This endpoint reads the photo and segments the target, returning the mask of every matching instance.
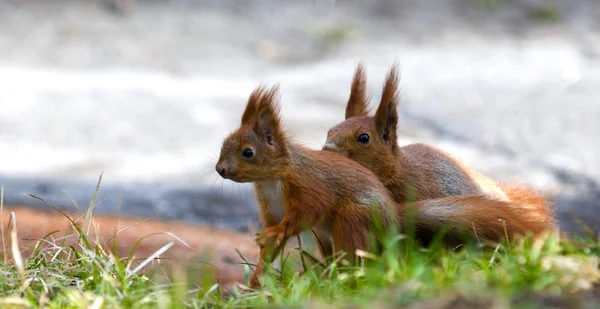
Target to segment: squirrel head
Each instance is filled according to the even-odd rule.
[[[275,85],[269,89],[262,86],[257,87],[250,95],[246,108],[242,116],[240,127],[226,138],[222,145],[219,159],[215,169],[223,178],[232,180],[236,182],[252,182],[276,178],[284,166],[287,156],[286,135],[282,127],[279,112],[279,86]]]
[[[387,75],[380,103],[374,116],[368,116],[368,99],[366,93],[366,84],[365,71],[361,62],[359,63],[352,82],[351,91],[346,110],[345,120],[333,127],[328,132],[326,142],[322,149],[339,153],[372,169],[387,156],[396,152],[398,148],[396,131],[398,122],[397,106],[398,102],[398,81],[399,83],[397,64],[393,65]]]

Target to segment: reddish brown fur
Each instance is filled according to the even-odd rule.
[[[392,69],[388,73],[382,94],[381,102],[374,116],[376,132],[383,142],[388,144],[391,148],[394,153],[397,148],[397,128],[398,118],[397,107],[398,95],[397,86],[399,79],[397,69],[397,65],[394,65]]]
[[[274,87],[268,90],[259,86],[250,97],[243,117],[245,122],[224,141],[216,168],[223,177],[239,182],[253,182],[265,228],[256,238],[261,248],[261,262],[252,281],[252,286],[256,286],[258,276],[263,269],[268,250],[278,243],[305,230],[312,228],[318,236],[320,242],[324,244],[322,253],[327,256],[335,253],[330,248],[342,250],[351,255],[358,249],[367,250],[367,236],[374,214],[387,227],[396,225],[396,206],[384,187],[373,173],[358,163],[338,154],[307,149],[291,141],[284,131],[279,118],[278,88]],[[246,149],[253,149],[254,155],[248,158],[242,156]],[[252,111],[256,116],[249,115]]]
[[[346,114],[346,120],[330,129],[323,149],[342,154],[358,162],[375,172],[397,202],[423,201],[422,206],[447,204],[445,215],[426,217],[432,213],[425,208],[417,207],[422,225],[432,228],[444,223],[456,226],[473,225],[484,231],[480,234],[496,239],[505,228],[500,229],[498,222],[489,218],[511,218],[505,221],[509,230],[519,234],[529,231],[537,233],[555,226],[552,210],[544,199],[524,188],[501,186],[494,181],[470,168],[458,159],[434,147],[422,144],[415,144],[399,147],[397,143],[396,133],[398,118],[397,106],[398,102],[398,80],[397,65],[393,66],[388,73],[381,100],[375,115],[371,117],[362,112],[347,112],[366,110],[367,102],[364,95],[354,95],[355,83],[365,84],[364,68],[360,65],[355,75]],[[363,132],[370,136],[369,143],[362,143],[357,140]],[[454,203],[456,211],[451,211]],[[426,202],[433,199],[442,199],[434,201]]]
[[[353,80],[351,88],[351,94],[347,105],[346,114],[346,118],[353,116],[360,115],[366,116],[368,113],[367,104],[368,98],[366,92],[366,82],[364,66],[359,62]],[[353,104],[353,102],[364,102],[364,104]]]
[[[447,241],[451,244],[456,244],[462,240],[461,235],[484,241],[499,241],[507,236],[511,238],[528,234],[542,234],[555,224],[553,217],[546,214],[552,212],[548,204],[542,199],[538,197],[529,197],[532,193],[525,190],[523,196],[514,195],[518,202],[496,200],[482,195],[478,196],[459,196],[425,200],[412,204],[400,204],[400,213],[405,213],[411,206],[416,205],[416,217],[417,237],[428,242],[441,228],[447,228]]]

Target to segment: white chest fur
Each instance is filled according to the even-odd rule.
[[[264,199],[268,200],[269,209],[277,221],[281,221],[285,215],[285,210],[283,200],[282,190],[280,181],[275,180],[273,181],[268,181],[260,182],[259,184],[261,187]]]
[[[275,220],[279,222],[284,218],[286,211],[284,206],[281,182],[279,181],[264,181],[262,182],[256,182],[260,187],[262,194],[262,198],[268,202],[269,212],[273,215]],[[326,219],[317,226],[314,229],[323,245],[328,246],[331,244],[331,223],[329,219]],[[310,229],[302,232],[302,238],[308,240],[312,234]]]

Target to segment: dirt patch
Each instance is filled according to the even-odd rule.
[[[92,228],[89,238],[102,244],[106,244],[105,248],[111,251],[116,247],[116,253],[121,257],[129,256],[132,251],[134,258],[143,260],[170,242],[174,242],[173,246],[161,256],[160,264],[155,262],[150,267],[160,266],[175,267],[195,265],[201,265],[215,271],[216,277],[222,284],[227,285],[234,283],[244,283],[244,261],[236,251],[237,249],[249,263],[256,263],[258,256],[258,249],[251,234],[238,233],[222,229],[153,220],[144,221],[143,218],[139,218],[99,215],[94,215],[92,224],[98,229]],[[73,245],[77,243],[70,226],[69,219],[58,213],[39,211],[23,208],[7,207],[2,214],[5,235],[9,235],[7,227],[10,220],[11,212],[15,213],[17,221],[19,245],[24,249],[24,256],[31,254],[32,249],[40,239],[53,232],[60,231],[45,239],[50,241],[55,240],[57,244],[65,234],[72,235],[64,239],[66,245]],[[84,220],[80,219],[77,223],[85,232]],[[68,213],[73,220],[79,218],[80,214]],[[134,251],[134,245],[144,237]],[[169,233],[177,237],[180,241],[165,233]],[[182,243],[183,240],[189,247]],[[113,238],[118,230],[117,236]]]

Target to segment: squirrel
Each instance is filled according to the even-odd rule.
[[[509,227],[521,232],[533,216],[520,215],[525,209],[506,201],[490,200],[485,196],[471,196],[465,199],[454,197],[424,200],[413,203],[397,203],[374,172],[357,162],[334,152],[308,149],[292,140],[285,132],[279,116],[278,85],[268,89],[259,86],[251,93],[242,116],[240,127],[224,140],[215,170],[224,178],[237,182],[252,182],[260,209],[260,216],[264,229],[257,235],[256,240],[260,248],[259,261],[249,284],[252,289],[258,286],[258,278],[264,270],[265,262],[271,259],[287,238],[294,236],[305,230],[312,229],[323,257],[330,257],[335,253],[333,249],[339,248],[353,258],[357,249],[365,250],[369,248],[367,236],[376,222],[383,223],[384,231],[392,231],[391,226],[401,231],[411,209],[416,217],[416,225],[419,230],[434,233],[444,227],[451,227],[453,237],[463,231],[470,235],[474,232],[483,238],[499,239],[503,237],[505,230],[501,228],[505,222],[497,219],[509,220]],[[481,208],[482,203],[487,209]]]
[[[473,228],[477,228],[492,240],[496,240],[507,232],[508,236],[530,233],[538,234],[553,229],[556,224],[553,212],[548,202],[536,192],[518,185],[499,183],[477,172],[455,157],[435,147],[420,143],[412,144],[400,147],[397,140],[399,90],[398,63],[393,64],[386,77],[379,106],[373,116],[368,116],[368,98],[366,92],[365,70],[363,64],[359,62],[354,75],[345,113],[345,120],[329,129],[326,141],[322,150],[341,154],[361,164],[375,173],[397,203],[445,198],[442,210],[434,200],[428,204],[431,209],[421,209],[427,216],[417,215],[417,227],[422,227],[424,232],[431,232],[440,227],[440,223],[449,220],[448,216],[455,217],[450,221],[464,227],[469,221]],[[502,226],[497,219],[504,219]],[[459,212],[463,218],[457,217]]]
[[[267,89],[261,85],[251,93],[242,116],[240,127],[224,140],[215,170],[224,178],[240,183],[252,181],[260,209],[260,215],[264,228],[257,235],[256,240],[260,248],[260,260],[250,281],[251,289],[258,285],[258,276],[263,272],[266,260],[275,255],[276,249],[284,244],[287,239],[311,228],[320,244],[321,253],[325,258],[334,255],[333,248],[342,250],[352,257],[357,250],[369,250],[368,239],[372,226],[379,222],[385,229],[398,226],[395,203],[375,174],[360,164],[336,153],[309,149],[291,140],[283,129],[279,114],[279,84]]]

